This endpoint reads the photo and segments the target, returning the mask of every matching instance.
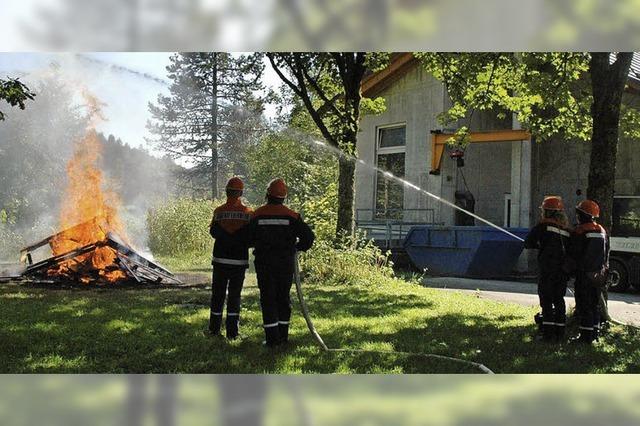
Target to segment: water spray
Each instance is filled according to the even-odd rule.
[[[386,177],[399,183],[406,187],[411,188],[432,198],[452,208],[460,211],[480,221],[501,232],[502,232],[519,241],[524,242],[524,239],[510,232],[506,229],[497,225],[492,222],[477,215],[441,197],[430,192],[407,180],[396,176],[390,172],[368,163],[363,160],[350,155],[346,154],[337,148],[331,146],[319,140],[312,140],[313,143],[335,153],[341,157],[357,163],[374,171],[381,173]]]

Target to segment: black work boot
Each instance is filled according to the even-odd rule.
[[[265,334],[266,340],[262,344],[268,347],[274,347],[280,344],[280,339],[279,328],[276,326],[272,327],[265,328]]]
[[[589,330],[581,329],[579,335],[577,339],[577,342],[587,344],[592,344],[594,339],[594,335],[593,330]]]
[[[279,330],[280,340],[281,343],[288,343],[289,329],[289,324],[284,324],[280,323],[278,327]]]
[[[239,316],[237,315],[231,316],[227,315],[226,322],[226,335],[227,339],[232,340],[236,339],[239,334]]]
[[[209,325],[208,329],[208,333],[212,335],[219,335],[220,333],[222,322],[222,315],[218,315],[211,312],[210,315]]]

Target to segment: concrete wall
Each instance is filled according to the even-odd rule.
[[[430,175],[431,163],[431,131],[442,128],[437,119],[437,115],[450,106],[443,85],[418,66],[379,95],[385,98],[387,108],[383,114],[363,117],[358,138],[358,153],[361,159],[370,164],[376,164],[376,136],[378,127],[396,124],[406,124],[406,139],[405,170],[407,179],[434,194],[453,200],[456,189],[463,189],[462,179],[447,152],[443,155],[441,175]],[[510,192],[512,144],[508,143],[470,145],[466,152],[463,171],[470,189],[476,199],[476,212],[499,225],[503,223],[504,192]],[[454,210],[415,190],[407,188],[404,194],[404,209],[432,209],[435,223],[454,224]],[[373,209],[375,201],[375,172],[359,165],[356,171],[356,210]],[[475,131],[511,128],[511,119],[498,120],[495,115],[477,111],[474,115],[470,128]],[[405,215],[405,220],[425,220],[417,213]],[[452,128],[470,123],[456,123]],[[361,213],[360,219],[370,219]]]
[[[586,197],[590,159],[590,142],[567,141],[557,138],[544,142],[534,143],[533,148],[532,180],[533,184],[532,199],[532,222],[538,219],[538,207],[545,195],[559,195],[563,197],[571,223],[575,222],[574,213],[572,207]],[[619,145],[617,160],[615,190],[617,195],[640,195],[640,141],[621,139]],[[581,195],[576,194],[580,191]]]
[[[421,67],[416,67],[380,95],[386,99],[386,111],[379,115],[362,117],[357,147],[360,159],[370,164],[376,164],[376,138],[378,127],[396,124],[406,124],[405,178],[414,183],[432,192],[440,193],[440,176],[429,176],[431,160],[430,131],[439,128],[436,117],[443,109],[444,87]],[[375,209],[375,172],[358,164],[356,171],[356,209]],[[407,187],[404,194],[404,209],[420,209],[439,208],[427,196]],[[407,220],[415,219],[407,216]]]
[[[504,194],[518,192],[522,183],[522,197],[515,201],[520,219],[511,226],[529,226],[538,220],[538,207],[545,195],[561,195],[567,206],[573,206],[586,195],[590,150],[589,142],[566,141],[556,138],[545,142],[513,142],[473,144],[467,148],[463,171],[470,189],[476,200],[476,213],[500,225],[504,223]],[[437,115],[450,105],[442,85],[420,67],[416,67],[381,94],[386,100],[387,110],[380,115],[362,117],[358,140],[358,152],[361,159],[370,164],[376,163],[376,136],[378,127],[396,124],[406,124],[405,172],[408,180],[433,193],[453,201],[455,189],[463,189],[462,180],[447,152],[443,156],[440,175],[430,175],[431,161],[431,131],[442,127],[437,120]],[[640,195],[640,142],[622,139],[619,147],[616,178],[616,193],[622,195]],[[454,224],[454,210],[410,188],[405,188],[404,209],[433,209],[435,223]],[[375,172],[359,165],[356,170],[356,208],[372,210],[375,206]],[[467,125],[474,131],[518,128],[517,123],[512,123],[510,118],[499,120],[493,114],[476,111],[472,123],[458,123],[451,128]],[[572,221],[573,209],[567,209]],[[406,220],[420,219],[407,216]],[[583,195],[575,194],[579,190]]]

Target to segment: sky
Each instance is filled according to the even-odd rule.
[[[36,79],[45,75],[50,71],[52,64],[58,67],[61,75],[71,83],[86,87],[104,103],[103,113],[107,120],[98,125],[98,130],[118,137],[131,146],[142,147],[154,151],[145,141],[145,137],[150,136],[145,124],[149,118],[148,103],[156,101],[158,94],[168,94],[168,82],[165,68],[169,63],[171,52],[122,52],[102,53],[79,54],[63,53],[0,53],[0,74],[1,78],[21,76],[23,80]],[[264,78],[267,86],[276,87],[280,84],[279,78],[267,64]],[[269,117],[275,117],[275,105],[268,105],[265,114]]]

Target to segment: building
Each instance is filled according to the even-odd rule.
[[[363,161],[402,177],[435,195],[468,207],[473,198],[475,213],[500,226],[529,227],[538,219],[538,207],[545,195],[561,195],[568,207],[574,205],[586,195],[590,150],[590,143],[556,139],[541,143],[534,141],[512,118],[500,119],[494,114],[476,112],[469,127],[473,134],[472,143],[465,150],[463,167],[457,167],[457,161],[450,158],[449,148],[445,143],[448,130],[442,128],[437,119],[438,114],[447,109],[450,103],[444,86],[424,69],[410,53],[395,54],[388,68],[366,78],[363,83],[363,95],[372,98],[383,96],[386,101],[386,111],[378,115],[367,115],[362,118],[357,146],[359,156]],[[403,233],[413,223],[428,223],[448,225],[470,224],[467,217],[421,192],[393,181],[383,174],[360,164],[356,171],[356,219],[358,226],[382,231],[386,228],[386,237],[400,241]],[[622,139],[619,146],[615,188],[618,195],[640,195],[640,141]],[[630,78],[631,92],[625,95],[627,101],[637,101],[640,85],[640,55],[635,55]],[[567,209],[571,217],[573,209]]]

